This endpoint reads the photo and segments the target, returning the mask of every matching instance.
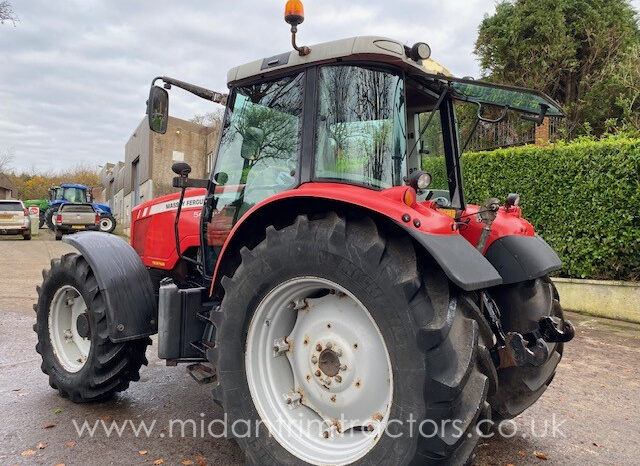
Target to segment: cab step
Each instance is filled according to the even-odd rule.
[[[204,363],[196,363],[187,366],[187,370],[193,379],[200,384],[206,384],[211,383],[217,380],[217,376],[215,368],[208,364]]]

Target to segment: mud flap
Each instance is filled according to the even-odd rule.
[[[450,280],[465,291],[472,291],[486,288],[502,284],[502,278],[491,263],[461,235],[436,235],[422,233],[398,223],[409,235],[433,257]]]
[[[148,271],[135,251],[130,245],[117,236],[98,232],[80,232],[73,235],[65,236],[62,240],[77,249],[88,262],[105,297],[107,306],[107,321],[110,339],[114,342],[128,341],[145,337],[157,333],[157,304],[153,291],[152,283]]]
[[[536,279],[546,275],[561,268],[562,263],[555,251],[539,236],[526,236],[510,235],[498,239],[491,244],[486,253],[486,258],[500,274],[505,285]]]

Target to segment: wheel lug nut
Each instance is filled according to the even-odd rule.
[[[315,374],[318,378],[319,377],[321,376],[321,372],[320,370],[316,370]]]
[[[342,355],[342,350],[340,349],[336,349],[335,352],[338,357],[341,357]]]
[[[314,364],[316,364],[318,362],[318,358],[315,356],[314,356],[311,358],[311,362]]]
[[[326,378],[324,382],[325,382],[326,385],[331,385],[331,380],[330,378]]]
[[[318,343],[316,346],[316,351],[322,351],[322,345]]]
[[[330,342],[329,341],[326,345],[327,349],[331,349],[333,346],[334,345]]]
[[[342,377],[340,375],[336,375],[335,378],[336,382],[341,383],[342,381]]]
[[[347,369],[347,365],[344,364],[340,366],[340,370],[342,371],[346,371]]]

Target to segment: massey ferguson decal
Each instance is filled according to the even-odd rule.
[[[149,215],[153,215],[158,213],[177,210],[179,202],[179,199],[151,206],[148,213]],[[188,197],[184,199],[182,209],[199,208],[203,206],[204,202],[204,195],[200,196]]]

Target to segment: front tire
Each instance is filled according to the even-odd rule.
[[[80,254],[70,253],[51,261],[51,269],[43,272],[43,284],[37,287],[38,301],[34,308],[36,312],[36,322],[34,329],[38,338],[36,349],[42,358],[41,370],[49,376],[49,385],[74,402],[88,402],[104,399],[128,388],[130,382],[139,380],[139,367],[148,363],[145,355],[146,347],[152,342],[149,338],[114,344],[109,338],[106,314],[106,302],[89,265]]]
[[[252,421],[259,430],[256,435],[235,435],[250,464],[410,464],[465,464],[471,459],[478,440],[477,421],[491,415],[486,400],[489,384],[481,359],[479,327],[467,306],[472,302],[452,291],[444,273],[430,260],[417,257],[411,238],[381,231],[369,217],[347,220],[330,212],[326,217],[311,220],[300,215],[294,224],[279,230],[267,227],[265,239],[253,249],[242,248],[241,263],[231,278],[223,277],[225,295],[219,313],[211,318],[218,322],[217,345],[206,354],[216,366],[219,384],[214,390],[214,399],[224,407],[230,423]],[[354,421],[354,406],[365,406],[382,393],[388,393],[391,405],[358,418],[360,424],[338,420]],[[299,430],[282,433],[282,418],[286,425],[299,425],[286,413],[303,414],[306,421],[316,419],[324,423],[314,431]],[[327,348],[340,355],[327,370],[319,365]],[[357,438],[341,453],[338,447],[348,432]],[[272,332],[258,339],[251,337],[255,325]],[[273,358],[274,347],[288,344],[287,355]],[[313,319],[306,331],[299,331],[299,319]],[[357,318],[348,309],[358,309],[370,317],[370,327],[363,313]],[[380,363],[377,371],[372,373],[370,357]],[[344,424],[358,426],[346,432],[340,430]],[[272,380],[274,389],[259,380]],[[425,436],[417,432],[418,425],[423,426]],[[290,441],[288,434],[303,440]],[[367,438],[367,429],[376,435]],[[317,410],[320,397],[324,404]]]
[[[491,293],[501,312],[501,322],[505,332],[516,332],[524,334],[537,330],[539,319],[550,315],[563,326],[564,318],[556,288],[547,276],[538,279],[498,288]],[[489,401],[494,412],[493,418],[497,420],[512,419],[534,404],[546,390],[554,377],[563,352],[563,343],[547,343],[549,357],[540,367],[515,367],[498,370],[499,390]]]

